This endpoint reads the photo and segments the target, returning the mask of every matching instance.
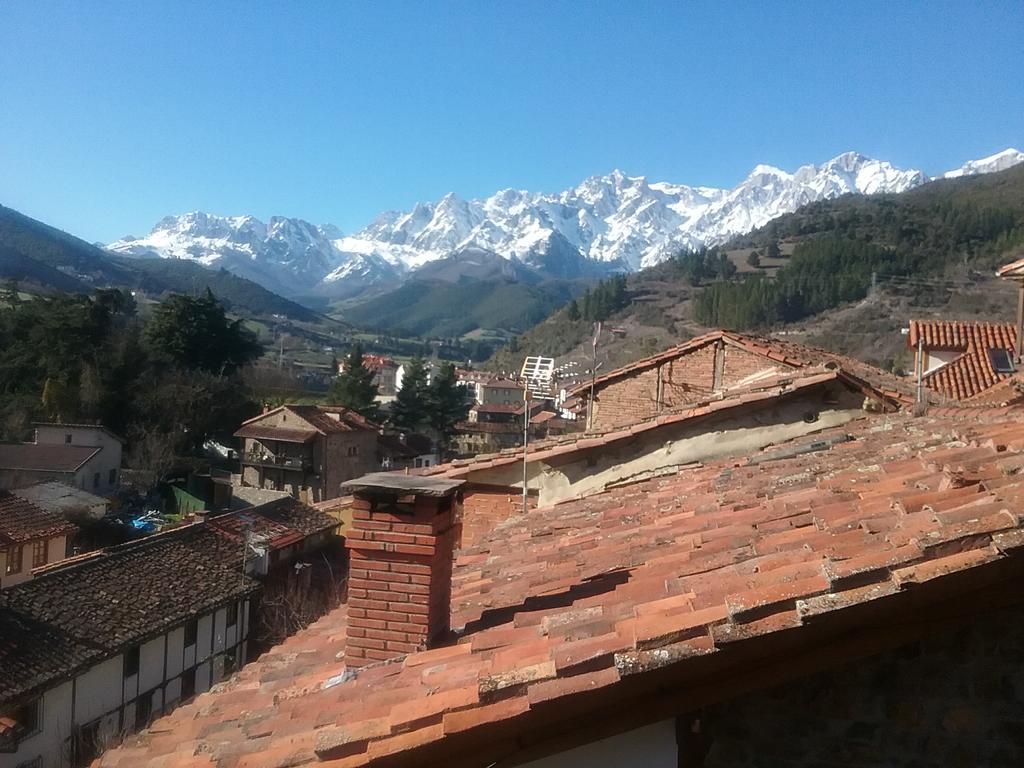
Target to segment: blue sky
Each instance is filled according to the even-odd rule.
[[[108,241],[129,233],[142,236],[163,215],[198,209],[220,214],[289,215],[357,231],[382,210],[403,208],[453,192],[479,198],[506,186],[554,192],[615,168],[656,180],[732,187],[760,161],[791,169],[853,149],[933,174],[1024,141],[1024,7],[1023,3],[787,2],[716,3],[594,2],[317,3],[307,2],[70,2],[0,1],[0,202],[87,239]]]

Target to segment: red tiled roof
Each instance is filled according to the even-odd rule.
[[[0,491],[0,546],[67,534],[76,530],[76,526],[69,522],[60,514],[48,511],[27,500],[8,491]]]
[[[597,386],[631,374],[640,372],[687,354],[717,341],[722,341],[772,361],[796,368],[832,364],[869,384],[886,396],[908,403],[914,402],[914,390],[912,382],[853,358],[784,339],[771,337],[761,337],[722,330],[717,330],[694,338],[662,352],[608,372],[594,380]],[[568,391],[569,395],[582,398],[589,396],[590,381],[578,383]]]
[[[74,472],[103,449],[99,447],[26,443],[24,444],[0,444],[0,469],[60,472]]]
[[[1014,350],[1016,338],[1016,327],[1011,323],[1001,323],[948,321],[911,321],[908,337],[908,346],[915,349],[920,341],[925,350],[962,351],[962,355],[951,362],[924,375],[923,382],[929,388],[946,397],[958,400],[966,400],[974,397],[1008,378],[1010,374],[997,372],[992,365],[988,352],[995,349]]]
[[[690,704],[697,706],[722,677],[741,675],[757,654],[779,653],[771,639],[782,634],[798,648],[820,642],[822,627],[840,628],[866,608],[900,616],[908,605],[940,606],[975,571],[1006,573],[997,567],[1024,552],[1024,432],[1019,411],[989,409],[962,420],[944,417],[868,419],[760,452],[745,462],[725,460],[510,519],[477,545],[457,554],[454,572],[452,626],[460,628],[452,643],[356,671],[344,667],[345,610],[337,610],[189,705],[180,708],[98,761],[107,768],[163,764],[225,768],[338,761],[338,766],[393,765],[484,765],[510,757],[540,730],[567,721],[585,727],[590,715],[618,711],[654,696],[669,682],[690,679]]]
[[[209,524],[218,531],[234,541],[240,542],[246,531],[261,537],[271,549],[280,549],[318,533],[335,529],[338,525],[337,521],[322,511],[293,498],[285,498],[253,507],[235,511],[209,518]]]
[[[301,418],[319,434],[333,434],[363,430],[377,430],[378,426],[358,413],[342,406],[328,405],[304,405],[291,404],[282,406],[243,422],[235,436],[260,438],[255,434],[250,434],[254,428],[273,430],[276,434],[290,434],[291,438],[268,436],[268,439],[279,439],[294,442],[303,442],[309,438],[297,439],[308,430],[259,425],[263,419],[282,410],[286,410]]]
[[[477,404],[471,407],[472,411],[487,413],[521,413],[523,409],[521,404],[486,404]]]

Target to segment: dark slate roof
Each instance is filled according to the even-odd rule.
[[[67,676],[68,669],[79,661],[92,663],[96,657],[82,652],[79,647],[96,649],[102,658],[176,627],[190,618],[260,589],[257,582],[241,575],[241,550],[237,545],[205,524],[194,524],[109,549],[100,555],[53,567],[41,575],[0,592],[0,612],[8,622],[45,625],[56,639],[51,646],[41,646],[39,652],[0,631],[0,682],[11,679],[34,680],[36,685]],[[5,689],[8,696],[18,695],[19,691],[9,683]],[[64,663],[54,665],[52,654],[59,654]]]
[[[63,472],[74,472],[102,449],[98,447],[38,444],[28,443],[24,444],[0,444],[0,469]]]
[[[53,679],[68,676],[102,658],[106,654],[95,645],[79,640],[64,632],[56,630],[33,618],[7,609],[0,610],[0,702],[8,702],[32,695]]]
[[[0,491],[0,545],[13,544],[70,533],[75,530],[75,526],[66,520],[62,515],[47,510],[26,499],[7,491]]]

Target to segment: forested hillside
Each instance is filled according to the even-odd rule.
[[[1013,320],[1013,287],[994,278],[994,267],[1024,251],[1024,165],[985,176],[937,181],[898,195],[850,196],[806,206],[720,248],[679,256],[628,278],[626,307],[608,315],[609,323],[622,327],[621,334],[603,334],[599,357],[609,367],[627,362],[714,327],[781,333],[858,356],[884,366],[901,367],[907,358],[900,330],[910,317],[927,316]],[[491,366],[512,370],[526,354],[551,354],[585,364],[590,358],[591,323],[574,317],[570,307],[557,311],[497,354]]]

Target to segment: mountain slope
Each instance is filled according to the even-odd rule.
[[[618,172],[589,178],[576,187],[552,195],[505,189],[483,200],[464,200],[451,193],[435,203],[420,203],[408,212],[385,212],[362,231],[345,237],[334,227],[274,216],[267,225],[249,216],[226,218],[197,213],[163,219],[146,238],[124,238],[107,246],[113,252],[197,261],[205,266],[221,266],[285,294],[345,297],[392,288],[426,265],[469,249],[491,252],[551,277],[576,278],[614,270],[635,271],[661,262],[683,249],[718,244],[811,202],[850,194],[898,193],[929,181],[921,171],[899,169],[890,164],[849,151],[819,166],[806,165],[791,173],[769,166],[758,166],[733,190],[650,181]],[[1009,150],[989,158],[970,162],[949,174],[965,175],[990,172],[1024,160],[1024,154]]]
[[[114,287],[145,291],[157,295],[169,292],[190,294],[210,288],[227,307],[233,310],[256,315],[279,314],[298,320],[312,320],[318,315],[305,307],[276,295],[257,284],[224,270],[210,270],[191,262],[159,259],[127,259],[113,256],[102,249],[11,209],[0,206],[0,277],[16,279],[42,288],[76,292],[86,292],[103,287]]]
[[[994,277],[994,266],[1024,255],[1024,164],[1001,172],[939,180],[897,195],[847,196],[806,206],[720,248],[742,271],[732,279],[714,282],[694,281],[686,258],[674,259],[630,277],[631,306],[609,318],[609,323],[624,328],[624,336],[604,336],[600,351],[607,367],[623,364],[713,327],[771,329],[882,365],[897,364],[906,353],[900,330],[912,316],[1011,321],[1015,316],[1016,287]],[[562,309],[519,337],[516,352],[502,351],[489,364],[500,369],[514,368],[525,354],[551,354],[590,365],[590,323],[570,320]],[[781,266],[752,268],[746,259],[753,249],[764,255],[774,243],[782,248]]]

